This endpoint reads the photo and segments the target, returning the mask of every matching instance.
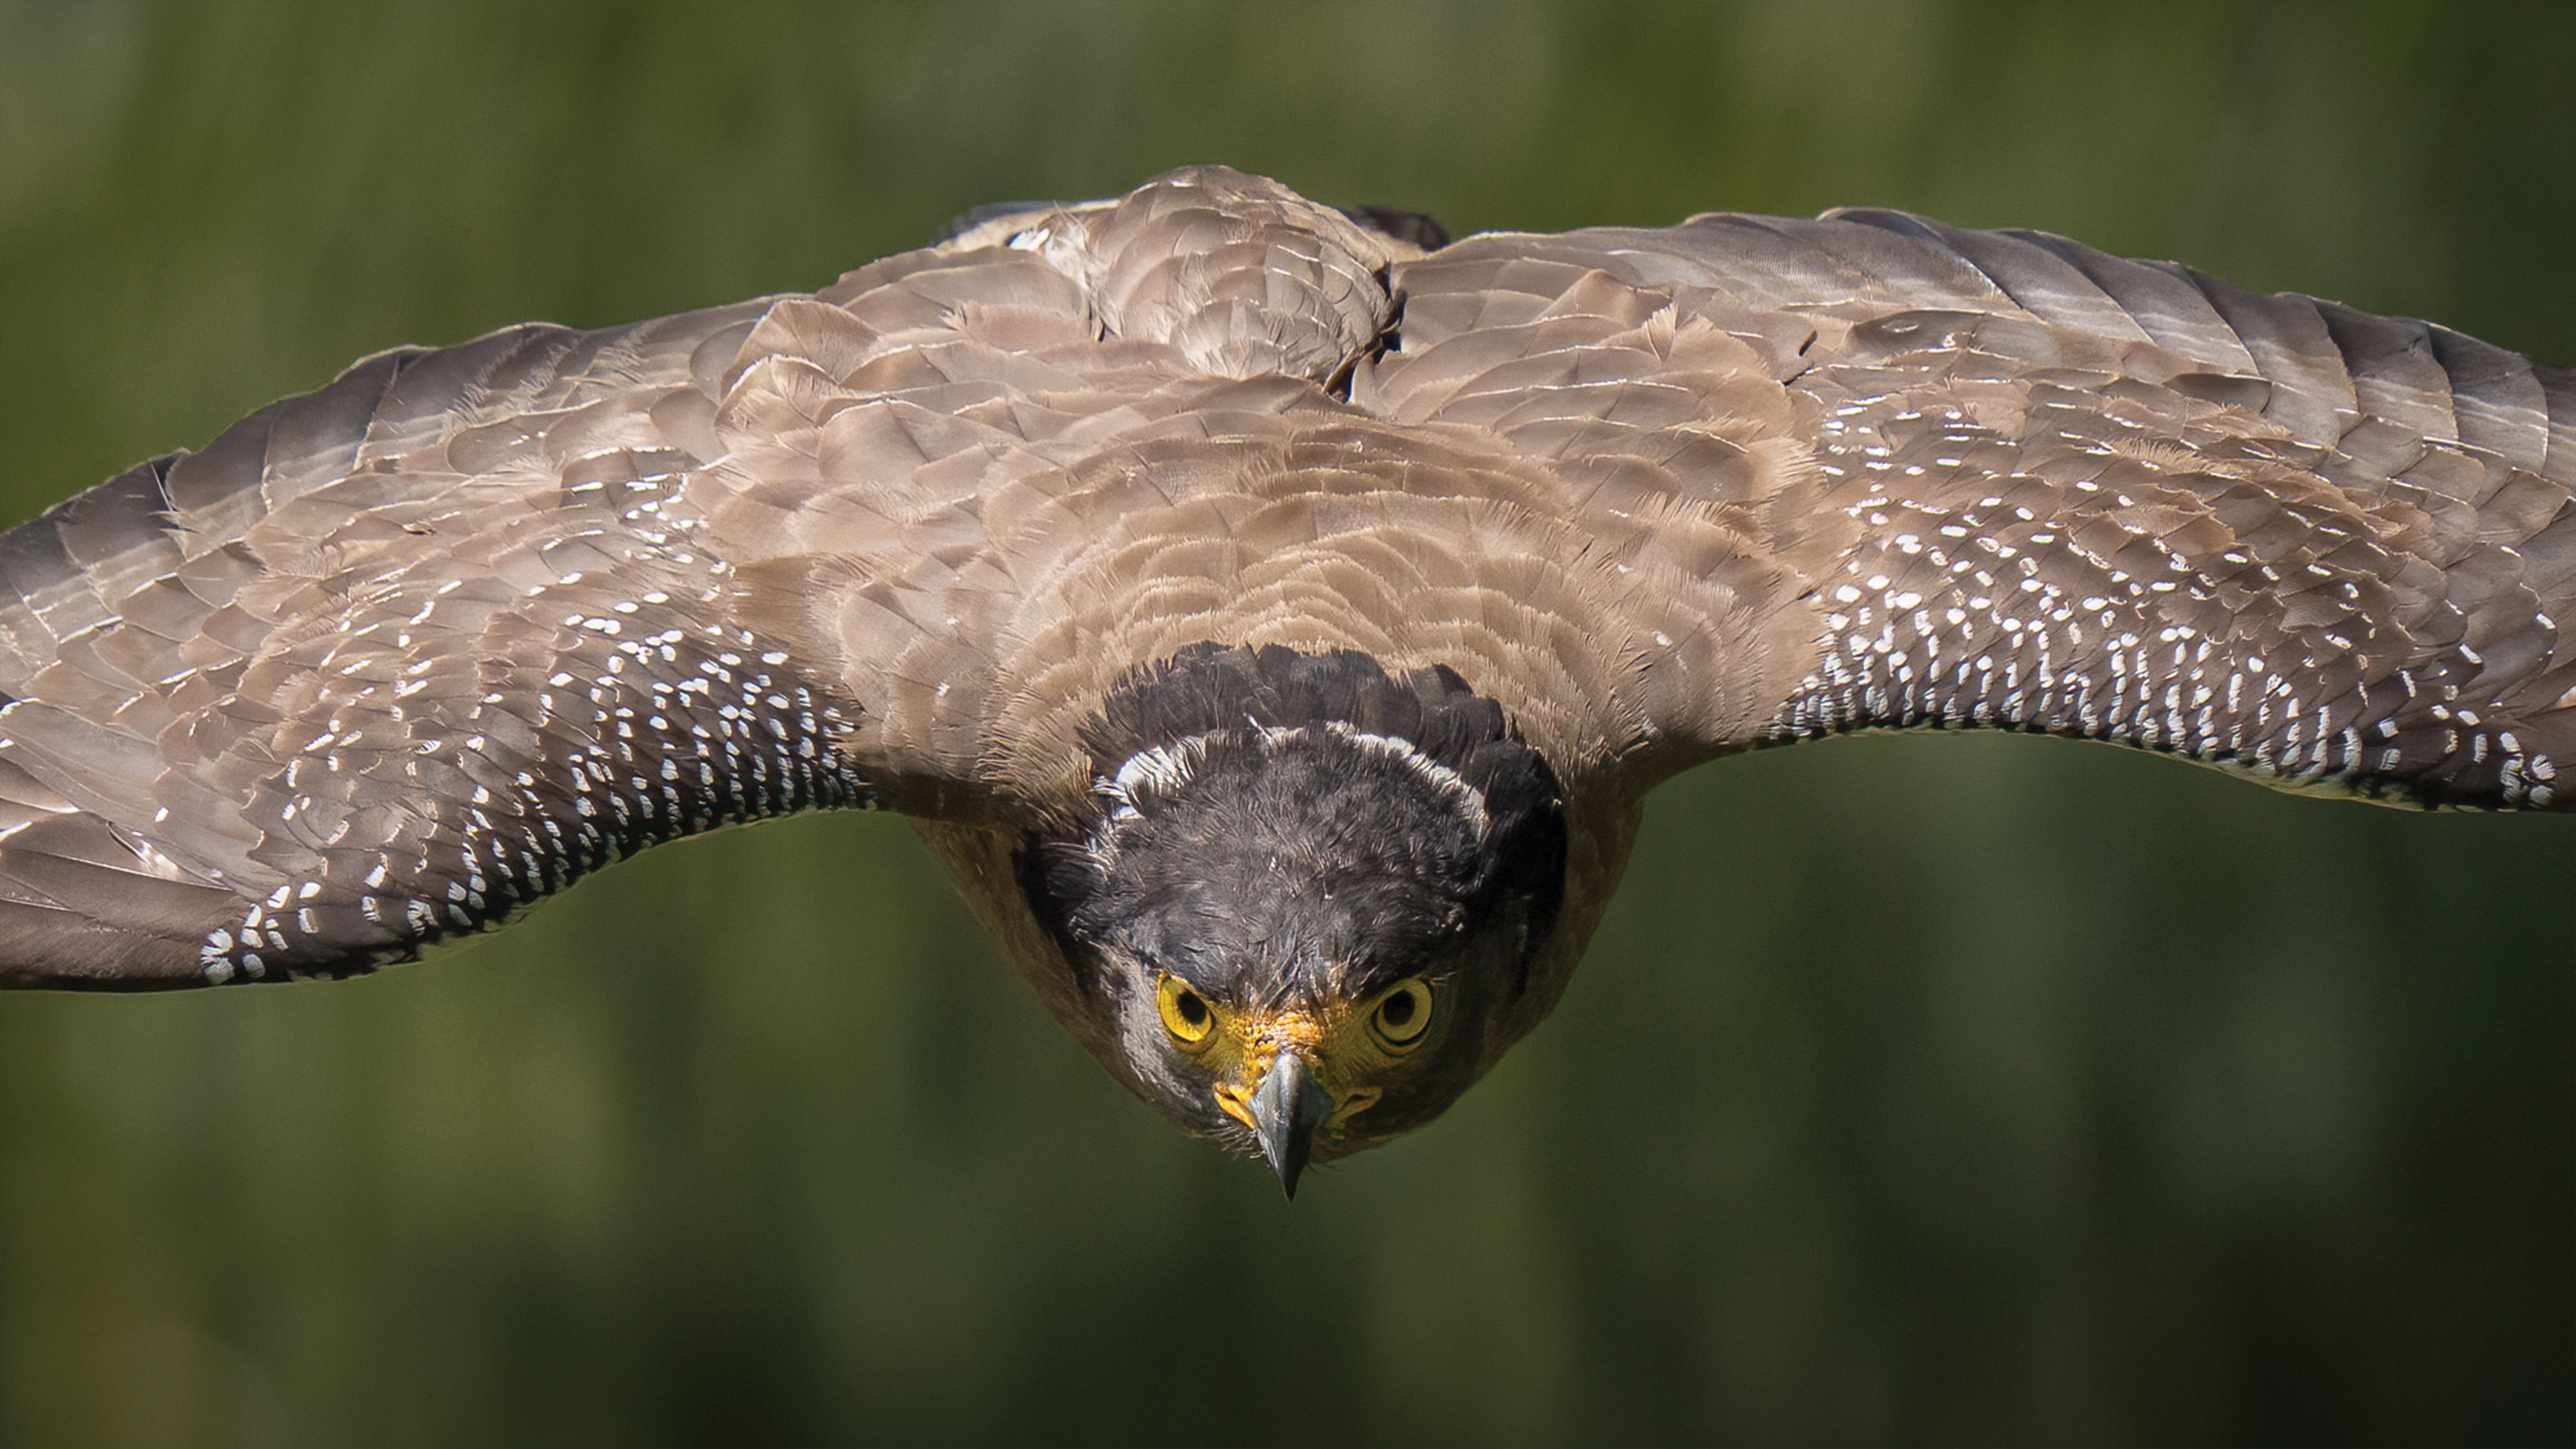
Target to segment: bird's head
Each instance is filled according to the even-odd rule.
[[[1505,1024],[1555,921],[1565,885],[1566,835],[1557,778],[1493,705],[1445,670],[1391,678],[1364,655],[1201,650],[1133,679],[1094,734],[1096,775],[1082,818],[1023,854],[1022,887],[1072,966],[1110,1068],[1187,1129],[1270,1162],[1291,1194],[1303,1167],[1383,1142],[1438,1115],[1510,1044]]]

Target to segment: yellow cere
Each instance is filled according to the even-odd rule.
[[[1157,1006],[1163,1024],[1177,1046],[1208,1066],[1219,1081],[1213,1093],[1222,1111],[1257,1132],[1249,1102],[1281,1050],[1294,1050],[1308,1059],[1316,1082],[1334,1099],[1335,1109],[1325,1125],[1332,1129],[1379,1100],[1383,1090],[1370,1082],[1392,1067],[1424,1037],[1432,1019],[1434,992],[1421,978],[1406,978],[1364,1004],[1329,1000],[1316,1012],[1292,1005],[1242,1012],[1208,1000],[1177,978],[1166,974],[1157,984]]]

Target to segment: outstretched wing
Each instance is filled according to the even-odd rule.
[[[1087,458],[1127,458],[1139,432],[1197,432],[1207,399],[1245,392],[1255,415],[1313,396],[1370,344],[1385,321],[1384,260],[1419,250],[1259,179],[1213,168],[1175,173],[1119,200],[1018,216],[855,271],[831,288],[598,332],[524,326],[445,351],[394,351],[362,362],[325,389],[262,409],[199,454],[164,457],[0,537],[0,985],[162,986],[355,972],[492,923],[586,871],[676,834],[806,807],[873,804],[955,821],[1023,807],[1032,782],[989,768],[1016,729],[1080,688],[1103,688],[1127,665],[1008,615],[1025,573],[1081,529],[1085,491],[1065,482]],[[1031,687],[1031,657],[1057,678]]]
[[[2576,377],[2444,329],[2293,295],[2256,295],[2169,263],[2125,261],[2049,235],[1958,230],[1897,213],[1852,211],[1806,221],[1709,214],[1674,228],[1472,238],[1404,271],[1405,337],[1371,382],[1377,406],[1422,421],[1482,418],[1561,467],[1598,453],[1649,454],[1695,494],[1657,506],[1722,505],[1781,574],[1758,627],[1734,621],[1726,686],[1772,702],[1768,708],[1665,720],[1676,759],[1869,727],[1990,725],[2110,739],[2252,772],[2282,786],[2330,785],[2426,805],[2549,806],[2576,801],[2558,782],[2576,756],[2576,566]],[[1678,461],[1688,440],[1721,433],[1737,459],[1764,429],[1802,445],[1791,465],[1698,472]],[[1743,365],[1713,374],[1693,333],[1715,335]],[[1593,507],[1627,510],[1634,500],[1606,487]]]
[[[0,537],[0,985],[151,987],[352,972],[498,921],[531,899],[645,843],[731,820],[857,799],[861,787],[831,746],[845,723],[777,647],[734,622],[725,568],[702,549],[686,483],[721,449],[713,422],[724,374],[765,307],[752,303],[602,332],[520,327],[445,351],[389,351],[358,364],[326,388],[263,408],[202,451],[149,462]]]
[[[159,459],[0,538],[0,984],[172,985],[359,970],[488,923],[603,862],[670,835],[807,806],[870,803],[975,824],[1079,788],[1073,734],[1120,672],[1200,641],[1351,649],[1472,674],[1570,779],[1861,727],[1985,724],[2101,736],[2267,774],[2444,804],[2553,805],[2576,745],[2576,654],[2555,623],[2576,591],[2576,389],[2560,374],[2453,334],[2026,235],[1963,232],[1878,212],[1795,222],[1716,216],[1664,230],[1473,238],[1429,255],[1258,179],[1210,168],[1173,173],[1120,200],[996,221],[797,296],[592,333],[522,327],[442,352],[388,352],[243,422],[201,454]]]

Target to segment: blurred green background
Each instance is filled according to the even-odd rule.
[[[1178,1137],[1063,1037],[970,923],[897,820],[815,817],[657,851],[441,963],[352,984],[151,999],[0,999],[0,1442],[68,1445],[995,1442],[2568,1442],[2576,1432],[2576,824],[2553,819],[2418,816],[2279,796],[2173,763],[2050,739],[1950,737],[1844,741],[1726,763],[1660,796],[1628,885],[1558,1018],[1435,1128],[1317,1175],[1291,1209],[1265,1173]],[[452,341],[525,317],[594,325],[824,282],[983,201],[1110,194],[1175,163],[1222,159],[1327,198],[1429,209],[1463,232],[1888,203],[1975,225],[2027,225],[2454,326],[2575,363],[2576,9],[2366,4],[890,4],[0,3],[0,505],[12,519],[391,343]]]

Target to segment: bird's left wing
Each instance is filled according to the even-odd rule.
[[[1596,537],[1639,539],[1582,584],[1604,616],[1641,621],[1608,642],[1646,717],[1616,740],[1651,776],[1725,750],[1868,727],[1989,725],[2106,738],[2238,769],[2287,787],[2324,785],[2433,806],[2576,804],[2562,777],[2576,761],[2576,544],[2576,377],[2444,329],[2297,296],[2253,294],[2169,263],[2127,261],[2045,234],[1964,231],[1892,212],[1844,212],[1808,221],[1711,214],[1674,228],[1474,237],[1398,272],[1406,318],[1397,346],[1365,372],[1353,394],[1387,415],[1427,427],[1478,426],[1557,473]],[[1712,607],[1689,602],[1719,567],[1732,581]]]

